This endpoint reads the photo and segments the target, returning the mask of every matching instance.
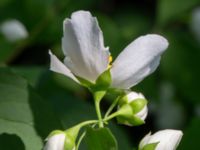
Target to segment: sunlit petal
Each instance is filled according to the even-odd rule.
[[[64,35],[62,41],[62,45],[63,51],[66,57],[65,61],[65,65],[69,66],[68,67],[74,74],[90,81],[95,81],[100,74],[107,69],[109,62],[109,53],[108,49],[104,47],[103,36],[98,24],[98,23],[95,17],[92,17],[90,13],[86,11],[78,11],[74,13],[73,13],[71,17],[71,19],[65,19],[64,24]]]
[[[148,75],[152,73],[158,66],[160,61],[161,55],[166,49],[168,46],[168,41],[163,37],[159,35],[154,34],[150,34],[148,35],[139,37],[124,49],[113,63],[111,71],[113,83],[112,82],[112,87],[120,88],[125,89],[129,88],[135,85],[142,80]]]
[[[51,51],[49,51],[50,59],[50,70],[51,70],[58,73],[65,75],[69,77],[78,83],[80,82],[76,79],[76,78],[66,66],[53,54],[52,55]]]

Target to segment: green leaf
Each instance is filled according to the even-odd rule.
[[[29,66],[27,67],[13,67],[11,68],[13,72],[14,71],[17,74],[25,78],[31,86],[35,87],[41,74],[42,74],[46,71],[43,67]]]
[[[85,139],[88,147],[88,150],[116,150],[118,149],[117,142],[115,138],[111,132],[108,128],[100,128],[96,129],[89,127],[88,126]]]
[[[155,150],[157,145],[158,145],[159,142],[155,143],[151,143],[146,145],[141,149],[144,150]]]
[[[40,96],[36,94],[34,90],[27,84],[26,80],[19,76],[13,73],[6,69],[1,68],[0,71],[0,134],[5,133],[11,134],[15,134],[20,137],[24,144],[26,150],[35,150],[42,149],[44,140],[51,130],[61,128],[60,122],[56,117],[51,108]]]

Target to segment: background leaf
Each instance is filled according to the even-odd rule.
[[[88,149],[91,150],[116,150],[118,149],[117,144],[117,142],[115,138],[111,132],[108,128],[100,128],[96,129],[89,127],[88,126],[86,133],[86,137],[85,139],[88,146]]]
[[[61,128],[61,126],[55,115],[52,111],[51,107],[37,95],[31,87],[27,84],[26,80],[15,74],[5,69],[0,68],[0,133],[15,134],[21,138],[25,146],[25,149],[30,150],[36,150],[41,149],[43,145],[43,141],[50,131],[56,128]]]

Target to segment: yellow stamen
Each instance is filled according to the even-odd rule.
[[[109,63],[108,65],[108,69],[109,69],[113,66],[111,64],[113,59],[111,55],[110,55],[108,59]]]
[[[111,55],[109,57],[109,65],[111,63],[113,59]]]

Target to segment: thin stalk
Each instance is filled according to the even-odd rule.
[[[105,122],[112,119],[120,114],[118,113],[120,112],[116,112],[112,114],[107,117],[106,117],[102,120]]]
[[[78,141],[76,146],[76,150],[78,150],[81,142],[85,135],[86,135],[86,132],[87,131],[83,132]]]
[[[78,141],[76,146],[76,150],[78,150],[81,143],[81,142],[86,134],[86,131],[84,131],[81,135]],[[91,126],[94,127],[97,125],[95,124],[93,125]]]
[[[108,109],[104,117],[105,119],[108,115],[109,117],[109,115],[117,104],[120,98],[121,97],[117,97]]]
[[[82,127],[90,124],[94,124],[100,122],[97,120],[87,120],[89,121],[85,121],[77,125],[78,126]]]
[[[102,117],[100,109],[100,101],[95,101],[95,106],[97,115],[99,122],[99,127],[102,127],[100,128],[104,127],[102,119]]]

